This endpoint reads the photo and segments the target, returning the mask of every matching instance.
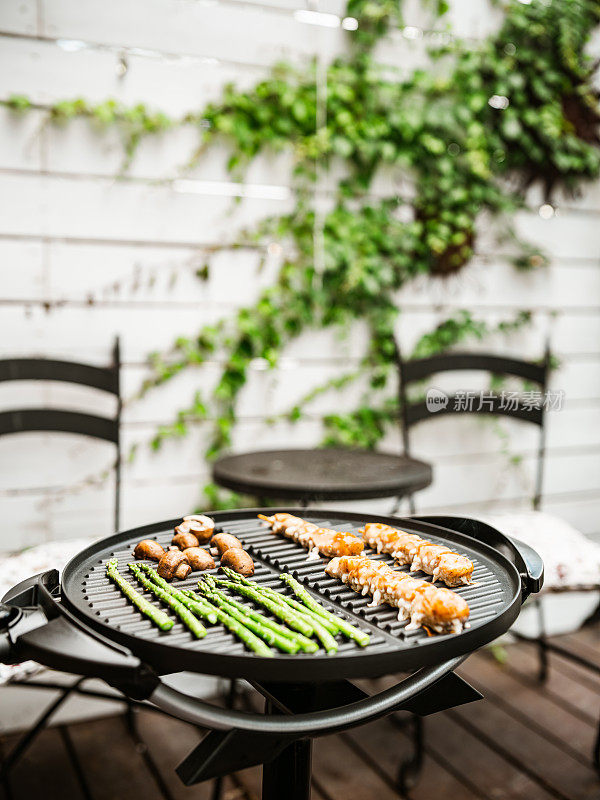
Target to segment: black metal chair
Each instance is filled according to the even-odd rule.
[[[121,458],[120,425],[122,406],[120,391],[120,347],[118,337],[114,345],[111,364],[106,367],[99,367],[78,363],[45,359],[14,359],[0,360],[0,381],[24,380],[60,381],[82,385],[112,394],[117,398],[117,405],[114,417],[105,417],[67,410],[49,409],[20,409],[0,412],[0,436],[28,431],[53,431],[79,434],[111,442],[116,444],[114,521],[115,531],[120,528]],[[124,703],[127,729],[153,778],[160,793],[167,800],[172,800],[172,795],[137,728],[137,711],[140,704],[106,692],[90,690],[82,685],[85,680],[80,678],[68,684],[52,680],[30,682],[26,679],[16,678],[7,685],[58,691],[58,697],[49,705],[30,729],[24,733],[0,766],[0,780],[4,786],[7,798],[11,798],[10,775],[12,770],[66,700],[74,694]],[[232,707],[235,701],[236,683],[232,681],[229,693],[225,700],[227,706]],[[215,784],[212,797],[216,800],[221,796],[222,785],[219,779]],[[76,776],[80,778],[80,769],[72,753],[69,753]],[[89,797],[88,787],[80,781],[83,795]]]
[[[541,363],[482,353],[453,352],[425,358],[403,361],[398,353],[400,377],[399,388],[403,443],[406,454],[410,454],[410,431],[417,424],[426,420],[450,414],[480,414],[511,417],[537,425],[539,429],[538,454],[533,509],[538,511],[541,500],[545,448],[544,405],[536,406],[517,397],[503,404],[501,397],[496,396],[476,405],[475,400],[470,404],[459,395],[442,393],[448,400],[431,412],[427,401],[411,402],[408,397],[408,389],[412,384],[419,383],[434,375],[447,372],[470,371],[483,371],[492,375],[521,378],[537,385],[542,394],[546,391],[551,356],[547,345],[545,354]],[[414,513],[414,495],[409,498],[412,513]]]
[[[437,393],[438,403],[421,399],[413,402],[409,399],[409,388],[441,373],[464,371],[482,371],[495,375],[516,377],[535,383],[542,393],[546,391],[550,359],[549,350],[547,346],[543,363],[538,363],[483,353],[454,352],[423,358],[404,361],[397,347],[397,357],[400,376],[399,385],[399,397],[404,451],[409,456],[411,450],[410,433],[414,426],[432,418],[461,413],[501,415],[515,418],[537,425],[540,431],[533,508],[539,510],[543,479],[543,465],[545,449],[544,407],[527,406],[518,398],[509,405],[501,405],[498,396],[484,403],[466,403],[460,395],[441,392]],[[424,744],[423,719],[415,715],[412,719],[413,731],[413,756],[400,765],[397,782],[401,792],[406,794],[418,779],[423,762]],[[547,655],[545,644],[540,641],[540,658],[541,670],[547,671]],[[414,494],[408,497],[411,515],[416,513]],[[540,625],[544,625],[541,606],[537,600]]]
[[[121,474],[121,458],[120,425],[122,406],[120,394],[120,345],[117,337],[113,348],[111,364],[105,368],[80,363],[39,358],[21,358],[0,360],[0,382],[30,380],[67,382],[89,387],[114,395],[118,401],[114,417],[106,417],[73,411],[50,408],[32,408],[9,410],[0,413],[0,436],[33,431],[73,433],[112,442],[116,445],[114,522],[115,530],[119,530]]]
[[[120,426],[122,406],[120,391],[120,345],[117,337],[114,344],[111,363],[104,368],[80,363],[40,358],[20,358],[0,360],[0,382],[33,380],[67,382],[89,387],[114,395],[117,402],[114,416],[106,417],[69,410],[49,408],[29,408],[0,411],[0,436],[36,431],[72,433],[111,442],[116,446],[114,512],[114,529],[119,530],[121,485],[121,455]],[[29,730],[25,733],[1,766],[0,775],[9,793],[9,772],[64,702],[74,693],[89,694],[80,689],[81,679],[79,679],[69,686],[53,680],[43,682],[43,688],[56,690],[60,693]],[[41,685],[30,683],[26,680],[17,679],[12,684],[41,689]],[[133,713],[130,706],[127,712]]]
[[[549,365],[548,347],[542,364],[490,354],[457,352],[404,361],[397,347],[397,359],[400,377],[399,382],[399,400],[401,415],[403,444],[405,453],[410,456],[411,449],[410,432],[414,426],[429,419],[451,414],[465,413],[502,415],[520,419],[537,425],[540,431],[537,469],[533,507],[539,509],[543,478],[543,460],[545,449],[544,420],[544,409],[525,406],[520,400],[507,406],[500,406],[498,400],[476,405],[474,397],[472,404],[464,403],[459,395],[440,392],[437,396],[440,402],[433,405],[422,399],[412,402],[409,398],[409,388],[441,373],[463,371],[484,371],[491,374],[521,378],[536,383],[542,393],[546,390]],[[412,719],[413,755],[400,765],[397,781],[400,791],[406,794],[418,779],[423,762],[424,746],[423,719],[415,715]],[[540,644],[540,657],[545,670],[547,663],[546,649]],[[408,498],[411,514],[416,512],[414,497],[412,493]],[[541,620],[541,606],[538,605]]]
[[[462,413],[500,415],[514,418],[536,425],[539,430],[535,484],[532,506],[534,511],[539,511],[542,497],[545,448],[545,403],[534,405],[519,398],[511,398],[511,404],[502,403],[502,396],[477,403],[475,397],[472,407],[465,403],[463,397],[456,394],[439,393],[441,401],[433,412],[426,401],[411,402],[408,396],[409,387],[441,373],[453,371],[483,371],[494,375],[519,378],[535,384],[543,397],[547,389],[550,366],[550,352],[547,344],[544,357],[540,363],[481,353],[462,353],[456,352],[403,362],[399,356],[400,379],[399,386],[403,440],[405,451],[410,456],[410,434],[414,426],[433,417]],[[538,648],[539,666],[538,677],[541,683],[546,680],[548,673],[548,651],[555,651],[599,674],[600,670],[596,665],[548,641],[542,604],[538,596],[534,601],[538,613],[539,635],[533,639],[515,634],[519,638],[535,642]],[[421,767],[423,755],[423,720],[415,716],[414,721],[414,756],[400,766],[398,778],[399,787],[404,793],[415,783]],[[593,754],[596,767],[600,769],[600,727]],[[415,512],[414,496],[409,497],[411,514]],[[510,536],[510,531],[502,531]]]

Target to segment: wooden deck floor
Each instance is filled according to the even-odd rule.
[[[476,653],[460,669],[462,675],[485,694],[485,700],[426,719],[426,761],[422,779],[409,796],[414,800],[448,796],[455,800],[588,800],[600,798],[600,781],[593,767],[591,755],[600,711],[600,678],[552,654],[550,679],[543,688],[534,681],[536,662],[533,648],[525,643],[507,647],[507,663],[502,666],[487,652]],[[172,770],[201,737],[192,726],[149,712],[139,712],[139,727],[145,746],[134,746],[123,717],[114,717],[50,729],[43,733],[15,771],[11,783],[14,800],[35,798],[70,800],[135,800],[142,797],[146,800],[210,800],[213,789],[210,783],[185,789]],[[387,718],[345,734],[317,740],[314,749],[313,800],[396,800],[400,795],[394,783],[399,761],[410,753],[410,738]],[[260,767],[229,776],[224,783],[222,800],[255,800],[260,797]],[[561,638],[563,645],[600,663],[600,625]],[[6,737],[0,744],[6,753],[17,737]],[[159,770],[154,776],[147,766],[149,756]],[[68,755],[74,754],[79,770],[75,772]]]

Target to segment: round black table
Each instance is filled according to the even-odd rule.
[[[427,463],[407,457],[359,449],[325,448],[321,449],[295,449],[256,451],[224,456],[215,462],[212,473],[213,481],[222,487],[261,498],[294,499],[304,503],[323,500],[354,500],[387,497],[402,497],[429,486],[432,481],[432,467]]]

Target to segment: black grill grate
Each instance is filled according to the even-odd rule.
[[[280,536],[275,536],[261,525],[250,531],[247,521],[237,534],[235,524],[230,524],[229,528],[238,538],[243,537],[251,553],[267,561],[277,573],[287,570],[316,594],[322,602],[326,599],[331,603],[330,608],[337,613],[342,609],[348,612],[347,616],[355,621],[359,620],[378,632],[383,632],[409,640],[411,645],[420,639],[428,638],[428,634],[422,629],[405,632],[408,620],[398,621],[396,610],[384,604],[371,607],[372,597],[361,596],[335,578],[330,577],[323,571],[328,559],[308,561],[306,550],[299,545]],[[470,624],[477,624],[495,616],[505,601],[505,588],[489,567],[483,564],[476,558],[472,558],[474,564],[473,585],[454,589],[466,599],[471,610]],[[407,567],[398,567],[391,556],[379,554],[366,547],[365,552],[371,559],[385,562],[396,569],[426,580],[432,580],[421,572],[410,572]],[[310,519],[324,527],[352,532],[359,536],[358,526],[340,524],[334,519]],[[429,540],[435,543],[444,544],[442,539],[429,535]],[[272,543],[274,538],[282,540],[276,546]],[[276,578],[275,582],[281,591],[282,583]]]
[[[397,670],[438,660],[425,653],[444,642],[455,651],[458,641],[500,618],[520,594],[518,580],[510,580],[503,558],[473,540],[450,532],[438,533],[432,526],[406,521],[396,523],[407,530],[412,530],[434,542],[447,545],[471,558],[474,564],[474,584],[455,590],[466,599],[471,609],[470,628],[464,633],[430,636],[422,629],[406,632],[407,622],[397,620],[397,611],[386,605],[372,606],[370,596],[361,596],[324,572],[326,559],[308,560],[306,550],[296,543],[274,534],[256,518],[256,513],[231,512],[229,519],[222,514],[215,515],[220,530],[232,533],[239,538],[255,560],[255,581],[287,593],[291,592],[278,578],[280,571],[290,572],[330,609],[370,633],[372,643],[364,650],[352,642],[338,637],[338,653],[327,657],[322,649],[317,653],[288,656],[279,653],[271,660],[248,653],[243,644],[221,625],[209,626],[207,637],[197,641],[178,620],[170,632],[161,632],[132,606],[105,576],[105,564],[110,557],[117,557],[120,571],[150,599],[160,602],[139,586],[127,568],[127,563],[133,560],[133,547],[142,538],[154,538],[164,546],[170,544],[173,526],[154,526],[154,530],[140,529],[98,543],[68,565],[63,578],[63,598],[106,634],[108,629],[114,637],[150,661],[153,646],[163,645],[158,662],[162,672],[188,669],[221,674],[255,677],[253,662],[294,662],[295,679],[303,679],[301,664],[321,662],[326,673],[338,676],[336,662],[346,675],[349,671],[357,676],[389,671],[389,658],[385,668],[365,667],[365,655],[374,666],[378,657],[396,653]],[[369,517],[343,513],[322,515],[307,511],[302,516],[322,526],[356,533]],[[177,582],[178,587],[194,589],[201,573],[193,573],[185,581]],[[393,558],[365,550],[370,557],[393,565]],[[462,652],[468,651],[482,642],[461,644]],[[362,659],[361,666],[348,667],[346,662]],[[251,605],[250,601],[236,595],[238,601]],[[419,577],[427,579],[422,573],[412,573]],[[240,658],[224,660],[224,656]],[[217,671],[215,663],[223,665]],[[485,642],[494,637],[486,635]]]

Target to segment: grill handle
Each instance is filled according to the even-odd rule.
[[[12,664],[33,660],[51,668],[87,677],[99,677],[131,698],[142,700],[147,698],[159,681],[158,677],[136,657],[126,649],[84,626],[58,601],[59,577],[57,570],[51,570],[31,577],[14,586],[2,599],[0,607],[0,663]]]
[[[539,592],[543,586],[544,574],[544,568],[543,561],[537,552],[527,544],[513,537],[507,537],[517,550],[523,559],[526,570],[526,575],[521,574],[522,580],[526,580],[527,590],[523,599],[531,594]]]
[[[397,685],[374,696],[346,705],[318,712],[280,716],[276,715],[271,716],[241,712],[216,707],[178,691],[162,683],[154,690],[148,700],[163,711],[184,721],[214,730],[226,730],[235,729],[256,733],[294,737],[312,737],[335,733],[376,720],[388,714],[400,705],[427,690],[450,672],[456,669],[467,656],[459,656],[432,667],[422,669],[402,681]]]
[[[531,594],[539,592],[543,586],[544,570],[543,560],[533,548],[517,539],[510,537],[484,522],[473,518],[438,515],[413,515],[413,519],[465,534],[485,543],[497,550],[507,557],[518,569],[521,579],[523,591],[523,601]]]

